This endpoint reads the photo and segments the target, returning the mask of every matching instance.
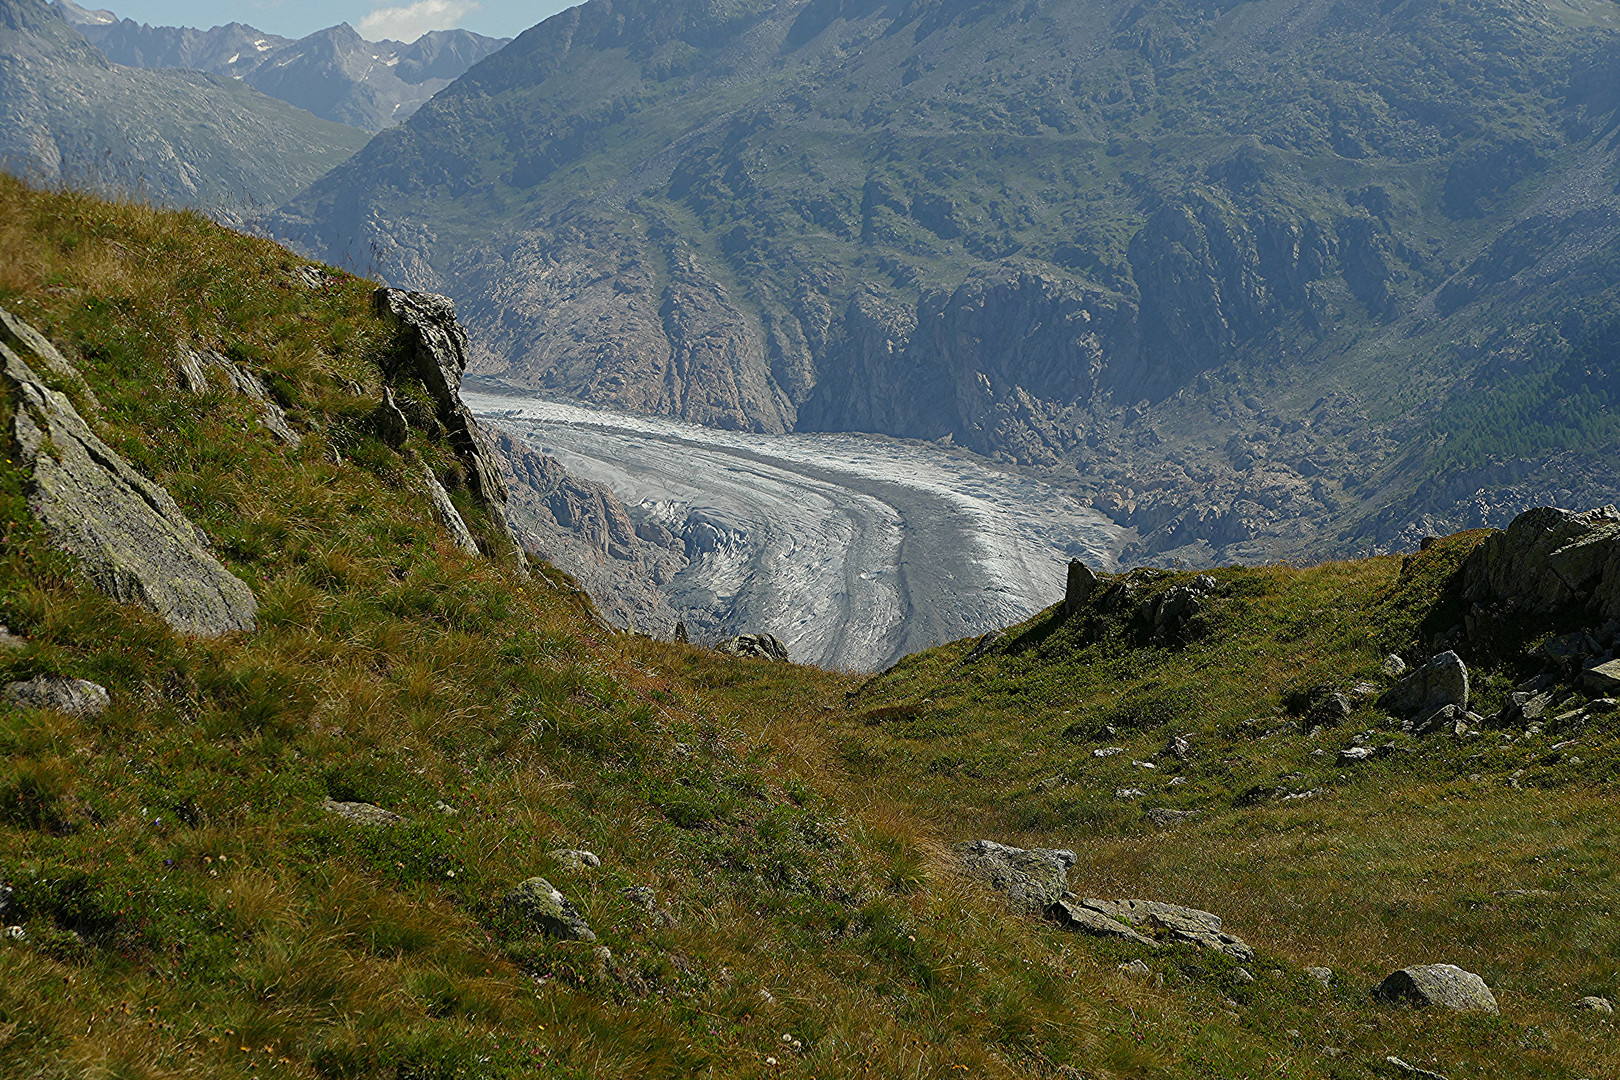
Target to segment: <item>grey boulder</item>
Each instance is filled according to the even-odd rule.
[[[778,638],[768,632],[758,634],[745,634],[722,640],[714,646],[715,650],[723,654],[741,658],[753,658],[784,662],[789,659],[786,647]]]
[[[1427,715],[1447,705],[1453,705],[1466,712],[1469,696],[1469,678],[1465,664],[1454,651],[1446,651],[1437,655],[1407,675],[1385,695],[1384,702],[1392,710],[1409,715]]]
[[[1582,673],[1582,683],[1588,689],[1606,695],[1620,692],[1620,660],[1611,660],[1587,669]]]
[[[178,631],[200,637],[255,629],[257,605],[253,593],[206,549],[205,540],[164,489],[144,477],[95,435],[64,395],[51,389],[10,349],[0,344],[0,366],[15,403],[13,430],[22,464],[32,473],[28,504],[56,546],[77,557],[91,582],[107,595],[155,613]]]
[[[1066,929],[1101,937],[1127,941],[1150,948],[1158,948],[1158,943],[1114,917],[1077,901],[1061,899],[1049,905],[1046,916]]]
[[[1095,590],[1101,581],[1096,574],[1079,559],[1072,559],[1068,567],[1065,598],[1063,607],[1065,615],[1072,615],[1082,606]]]
[[[1493,994],[1480,976],[1450,964],[1415,965],[1396,971],[1386,978],[1375,991],[1376,996],[1389,1003],[1406,1003],[1421,1006],[1437,1006],[1460,1012],[1481,1012],[1495,1014],[1499,1012],[1498,1004]]]
[[[1198,815],[1200,812],[1196,810],[1177,810],[1169,808],[1155,807],[1147,810],[1146,815],[1152,823],[1161,827],[1171,827]]]
[[[0,693],[8,704],[18,707],[51,709],[82,718],[89,718],[101,715],[110,705],[110,694],[105,688],[93,682],[77,679],[47,676],[40,676],[30,680],[8,683]]]
[[[597,938],[583,917],[564,895],[544,878],[536,876],[523,881],[508,891],[503,898],[503,905],[532,929],[550,936],[570,940],[593,942]]]
[[[1068,849],[1021,849],[986,840],[965,843],[959,850],[961,860],[969,875],[1006,894],[1016,907],[1031,913],[1040,913],[1068,894],[1067,873],[1078,857]]]

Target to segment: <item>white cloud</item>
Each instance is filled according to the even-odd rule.
[[[369,40],[393,40],[411,43],[428,31],[453,28],[465,16],[480,9],[481,5],[477,0],[419,0],[407,5],[379,8],[361,19],[357,28],[363,37]]]

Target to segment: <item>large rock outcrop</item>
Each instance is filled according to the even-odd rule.
[[[398,326],[400,337],[400,368],[409,365],[410,373],[419,378],[435,401],[437,420],[466,471],[468,488],[488,511],[492,527],[497,530],[506,550],[500,553],[522,563],[522,549],[507,522],[508,489],[496,459],[472,413],[460,397],[461,379],[468,363],[466,331],[457,320],[454,303],[447,297],[384,287],[375,291],[373,302],[378,316]]]
[[[0,344],[0,368],[14,404],[13,434],[21,463],[30,474],[29,506],[56,545],[76,557],[91,582],[107,595],[155,613],[180,633],[211,636],[255,629],[257,605],[251,589],[231,573],[208,550],[206,540],[163,488],[144,477],[95,435],[64,394],[50,388],[12,349]]]
[[[1517,516],[1506,529],[1487,538],[1467,559],[1461,571],[1461,597],[1477,603],[1500,603],[1510,610],[1532,613],[1545,613],[1570,607],[1592,607],[1604,618],[1620,617],[1620,509],[1610,506],[1579,512],[1540,506]]]

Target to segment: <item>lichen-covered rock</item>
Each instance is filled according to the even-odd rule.
[[[503,902],[507,909],[518,916],[533,929],[552,937],[590,942],[596,940],[596,936],[583,917],[563,895],[544,878],[536,876],[519,883],[505,894]]]
[[[321,806],[324,810],[356,823],[373,826],[379,826],[395,824],[405,820],[399,815],[368,802],[342,802],[327,798]]]
[[[437,419],[445,430],[450,444],[466,469],[469,489],[488,511],[492,525],[502,531],[502,538],[509,550],[505,554],[521,566],[527,561],[507,521],[508,489],[496,459],[472,413],[460,397],[461,380],[467,364],[467,335],[456,316],[454,304],[448,297],[384,287],[373,293],[375,313],[399,327],[405,358],[435,400]]]
[[[1253,960],[1255,956],[1253,949],[1240,939],[1224,931],[1221,918],[1210,912],[1158,901],[1132,899],[1112,901],[1087,898],[1081,902],[1083,906],[1104,916],[1130,924],[1144,935],[1164,942],[1194,944],[1246,961]]]
[[[74,388],[94,411],[101,407],[95,394],[79,372],[44,335],[22,320],[0,307],[0,343],[8,347],[26,362],[36,361],[57,378]]]
[[[580,871],[599,868],[602,864],[601,858],[594,853],[587,850],[573,849],[558,849],[550,852],[550,856],[562,867],[569,870]]]
[[[1487,538],[1466,560],[1461,571],[1460,591],[1463,598],[1478,603],[1499,602],[1514,610],[1539,613],[1591,605],[1608,617],[1620,616],[1620,510],[1610,506],[1579,512],[1550,507],[1538,507],[1520,514],[1506,529]]]
[[[6,703],[14,706],[51,709],[84,718],[102,715],[110,705],[110,694],[105,688],[93,682],[78,679],[48,676],[40,676],[30,680],[8,683],[0,693]]]
[[[1046,916],[1064,928],[1094,936],[1124,940],[1150,948],[1157,948],[1159,944],[1114,917],[1076,901],[1059,899],[1047,907]]]
[[[456,546],[468,554],[479,555],[480,550],[467,525],[430,466],[424,465],[423,469],[428,493],[436,515]]]
[[[1396,971],[1386,978],[1377,989],[1377,996],[1391,1003],[1403,1002],[1423,1006],[1435,1005],[1461,1012],[1499,1013],[1498,1004],[1493,994],[1480,976],[1450,964],[1415,965]]]
[[[765,659],[784,663],[789,659],[786,647],[778,638],[768,633],[739,635],[719,642],[714,646],[716,651],[736,657]]]
[[[164,489],[141,475],[95,435],[63,394],[52,390],[9,348],[0,344],[0,368],[15,405],[13,429],[21,461],[30,474],[29,505],[56,546],[77,557],[94,586],[114,598],[152,611],[181,633],[208,636],[255,629],[257,605],[253,593],[206,549],[205,540]]]
[[[1067,873],[1078,857],[1068,849],[1021,849],[986,840],[965,843],[960,850],[961,859],[969,874],[1006,894],[1015,906],[1032,913],[1041,913],[1068,894]]]
[[[1465,713],[1469,698],[1469,677],[1465,664],[1455,652],[1447,651],[1434,656],[1426,663],[1411,672],[1384,696],[1384,704],[1393,711],[1411,715],[1416,714],[1427,715],[1450,704]]]

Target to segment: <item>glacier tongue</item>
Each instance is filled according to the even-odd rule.
[[[580,476],[608,486],[634,513],[656,518],[686,538],[689,563],[669,586],[669,605],[696,624],[734,632],[771,632],[785,642],[794,661],[859,670],[880,668],[914,651],[1018,622],[1062,598],[1069,558],[1110,570],[1127,534],[1112,521],[1052,483],[999,469],[991,462],[951,449],[863,434],[752,435],[538,398],[467,391],[462,396],[482,422],[500,425]]]

